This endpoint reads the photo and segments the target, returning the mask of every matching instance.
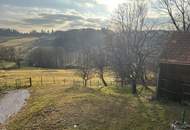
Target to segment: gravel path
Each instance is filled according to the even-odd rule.
[[[30,95],[29,91],[27,90],[21,89],[23,90],[16,90],[10,91],[6,94],[0,98],[0,124],[1,124],[5,123],[7,119],[11,116],[15,114],[23,107],[26,102],[26,99],[28,99]]]

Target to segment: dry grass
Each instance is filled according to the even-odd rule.
[[[11,47],[15,49],[19,52],[19,55],[23,58],[27,53],[28,55],[28,51],[29,53],[31,49],[35,46],[36,42],[36,40],[40,39],[36,37],[16,37],[18,38],[14,37],[16,38],[10,38],[10,39],[8,38],[3,42],[0,43],[0,48],[3,47]],[[9,67],[4,67],[7,68]]]
[[[0,79],[6,80],[9,82],[9,80],[12,79],[17,79],[32,78],[32,82],[33,86],[45,86],[48,84],[65,84],[70,85],[78,81],[81,85],[82,80],[81,77],[79,77],[77,70],[73,70],[49,69],[44,69],[28,68],[24,68],[26,69],[15,70],[5,71],[1,70],[0,73]],[[98,76],[99,75],[94,75],[92,79],[89,81],[89,85],[92,84],[91,86],[97,84],[98,82],[101,86],[101,82]],[[114,80],[113,77],[110,72],[106,72],[105,75],[105,79],[109,82]],[[14,82],[15,81],[10,81],[10,82]]]
[[[147,97],[155,93],[145,90],[140,95],[136,96],[131,95],[130,88],[120,88],[112,86],[107,87],[103,88],[96,87],[90,88],[81,87],[76,85],[72,86],[63,85],[59,84],[50,84],[43,87],[39,87],[35,86],[29,89],[31,93],[31,96],[29,100],[27,105],[14,117],[8,122],[7,127],[8,130],[32,130],[30,129],[39,130],[107,130],[168,130],[170,123],[174,120],[180,120],[181,114],[183,107],[178,104],[169,102],[164,102],[149,101]],[[30,76],[34,78],[43,73],[47,73],[47,77],[54,74],[58,78],[77,79],[79,78],[74,70],[29,70],[15,70],[3,73],[4,77],[15,77],[13,76],[21,77],[25,77]],[[187,113],[187,121],[190,121],[190,111],[189,107],[186,107]],[[109,77],[107,73],[108,79],[111,77]],[[76,125],[76,128],[73,127]]]
[[[27,46],[29,45],[27,44],[32,44],[33,42],[34,41],[38,39],[39,38],[33,37],[26,37],[24,38],[18,38],[7,40],[6,42],[2,42],[0,45],[0,46],[7,47],[15,47],[22,46],[22,47],[26,45]]]
[[[172,103],[168,103],[152,102],[148,101],[146,97],[151,94],[149,91],[144,91],[143,96],[134,96],[129,93],[129,89],[124,89],[112,87],[99,89],[93,88],[89,88],[73,86],[74,87],[56,86],[49,86],[46,88],[31,88],[30,90],[32,94],[31,98],[30,98],[26,107],[12,119],[9,121],[7,128],[11,130],[28,130],[32,129],[47,130],[64,130],[62,129],[71,130],[135,130],[168,130],[171,122],[176,119],[180,119],[181,113],[183,109],[180,105]],[[188,113],[188,120],[190,120],[189,116],[190,114]],[[188,106],[186,109],[190,112]],[[77,125],[77,128],[74,128],[74,125]]]

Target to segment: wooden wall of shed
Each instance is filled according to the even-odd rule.
[[[164,97],[169,99],[180,100],[186,99],[190,100],[190,66],[186,65],[182,65],[164,64],[160,64],[160,70],[158,84],[158,96],[160,97]]]
[[[160,64],[160,76],[164,78],[174,79],[175,80],[186,81],[190,81],[190,66],[186,65],[180,65],[164,64]]]

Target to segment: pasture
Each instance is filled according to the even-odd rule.
[[[19,38],[11,38],[13,39],[10,38],[6,40],[3,42],[1,42],[0,46],[3,47],[1,46],[6,47],[18,47],[29,46],[29,44],[33,44],[34,41],[38,39],[39,38],[33,37],[19,37],[21,38],[17,37]]]
[[[37,68],[39,69],[33,68],[22,68],[24,69],[16,70],[0,70],[0,81],[1,85],[0,86],[4,86],[5,83],[7,85],[5,86],[10,86],[10,88],[16,86],[16,81],[14,80],[20,80],[21,82],[26,79],[31,78],[33,87],[45,87],[50,84],[67,85],[71,85],[75,84],[82,85],[82,80],[79,75],[77,70],[70,70],[52,69],[43,69]],[[92,78],[92,79],[89,80],[88,85],[91,86],[101,86],[103,85],[100,80],[97,74],[94,74]],[[105,74],[105,78],[109,84],[113,84],[114,82],[114,78],[112,75],[112,73],[107,71]],[[22,85],[21,86],[22,88]]]
[[[77,74],[76,70],[59,70],[39,69],[27,68],[27,69],[4,71],[0,71],[0,78],[23,78],[30,77],[32,78],[33,86],[29,88],[31,95],[26,106],[17,114],[8,121],[6,127],[9,130],[25,130],[29,129],[56,130],[127,130],[167,130],[171,126],[169,126],[172,121],[181,119],[181,114],[184,108],[187,110],[186,120],[190,120],[190,110],[188,106],[184,107],[176,103],[164,101],[165,102],[151,101],[148,99],[155,93],[155,89],[151,88],[152,91],[148,90],[144,90],[136,96],[132,95],[129,87],[123,88],[117,87],[113,84],[110,83],[108,87],[101,87],[95,84],[88,87],[84,87],[72,81],[80,81],[80,78]],[[112,81],[113,79],[112,74],[106,72],[106,81]],[[95,74],[92,82],[97,83],[99,79]],[[138,90],[142,89],[139,85]],[[67,83],[61,82],[63,81],[69,82]],[[42,85],[41,82],[41,76],[42,78]]]

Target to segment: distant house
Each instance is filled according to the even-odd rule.
[[[175,32],[170,36],[169,41],[166,45],[166,46],[161,56],[159,70],[158,82],[157,89],[157,97],[160,98],[162,97],[174,100],[179,100],[177,101],[184,100],[190,100],[190,33],[179,33]]]

